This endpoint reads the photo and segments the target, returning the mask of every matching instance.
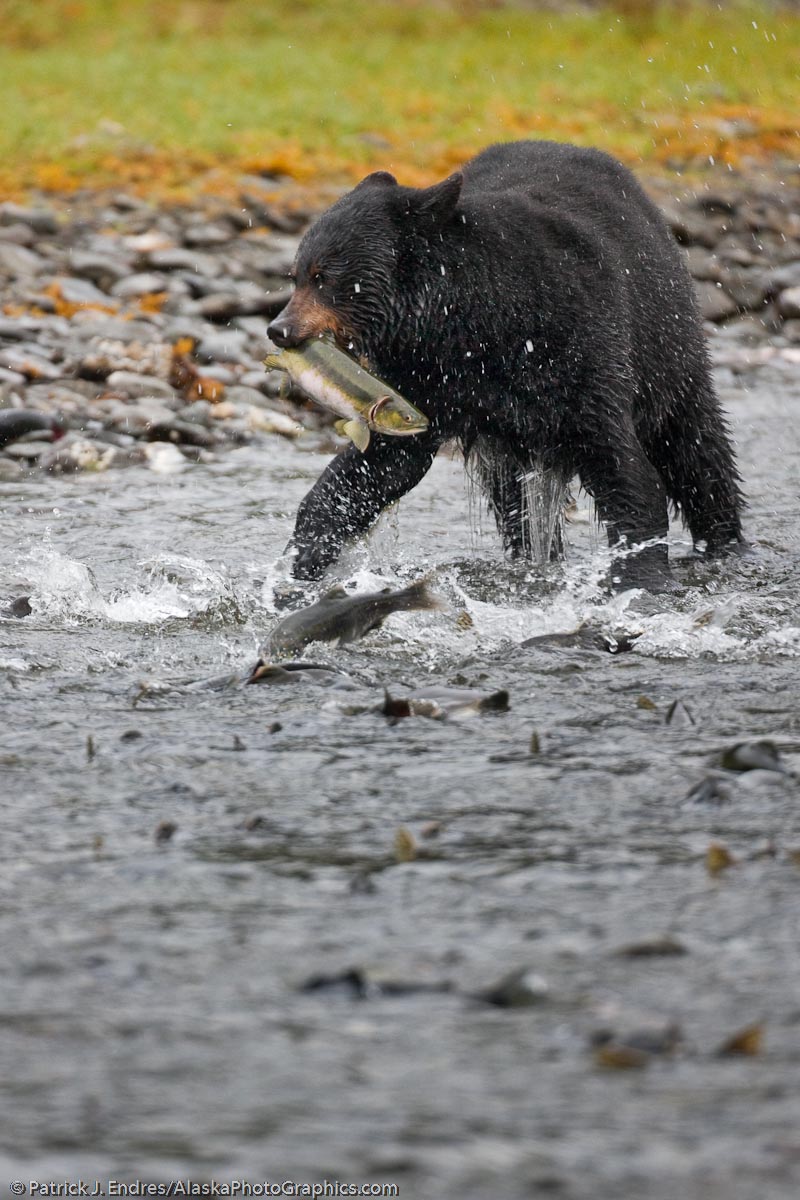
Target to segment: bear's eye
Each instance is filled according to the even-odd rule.
[[[319,287],[323,286],[324,281],[324,277],[322,272],[316,269],[311,275],[311,279],[312,283]]]

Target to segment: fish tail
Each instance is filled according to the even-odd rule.
[[[394,596],[393,608],[405,610],[440,610],[443,606],[442,601],[429,591],[429,586],[432,576],[428,575],[416,581],[398,593]]]
[[[503,689],[495,692],[481,699],[479,703],[479,707],[481,711],[507,711],[509,707],[509,694],[507,690]]]

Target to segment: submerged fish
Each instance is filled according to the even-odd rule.
[[[641,631],[627,632],[621,630],[609,631],[602,630],[582,622],[579,627],[571,631],[540,634],[524,640],[521,644],[522,648],[535,647],[543,650],[576,649],[604,650],[612,654],[626,653],[632,650],[635,640],[641,636]]]
[[[291,662],[279,664],[270,663],[260,656],[245,683],[250,684],[266,684],[277,685],[311,681],[319,683],[345,682],[350,683],[349,678],[330,666],[315,663]]]
[[[422,579],[397,592],[387,588],[379,592],[350,595],[339,584],[313,605],[293,613],[279,621],[269,635],[262,658],[265,662],[269,653],[296,653],[312,642],[333,642],[339,645],[358,640],[371,631],[378,628],[388,616],[395,612],[402,611],[440,608],[440,601],[429,593],[426,579]]]
[[[336,424],[339,432],[350,438],[362,452],[368,448],[371,431],[390,436],[407,436],[423,432],[429,425],[428,418],[388,385],[373,375],[329,341],[316,338],[306,341],[301,346],[269,354],[264,360],[265,367],[282,370],[314,401],[343,419]]]
[[[159,696],[171,693],[221,692],[240,689],[249,684],[259,683],[272,684],[293,684],[301,682],[330,683],[345,684],[350,682],[349,677],[333,667],[322,664],[299,662],[270,663],[260,658],[249,674],[233,672],[197,679],[193,678],[173,681],[141,682],[133,706],[146,696]]]
[[[420,716],[441,720],[449,718],[468,716],[490,711],[507,711],[509,707],[509,692],[504,689],[489,693],[472,689],[431,686],[413,692],[401,698],[392,697],[386,690],[384,703],[380,711],[395,721],[408,716]]]

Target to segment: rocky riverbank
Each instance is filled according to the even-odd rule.
[[[0,452],[0,477],[11,480],[29,471],[101,470],[142,463],[157,472],[179,471],[192,461],[206,461],[245,441],[302,435],[304,429],[336,446],[324,415],[298,396],[278,397],[279,379],[263,369],[267,324],[289,295],[288,272],[310,211],[286,215],[245,191],[238,206],[210,202],[160,209],[130,196],[51,198],[28,205],[0,205],[0,408],[35,410],[58,420],[67,433],[54,441],[50,431],[29,433]],[[735,370],[753,369],[767,360],[800,363],[800,175],[754,182],[738,177],[716,177],[689,191],[663,179],[649,185],[687,256],[717,363]]]

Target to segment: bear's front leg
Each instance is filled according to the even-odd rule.
[[[367,531],[386,507],[404,495],[420,481],[428,470],[441,441],[429,433],[406,439],[373,437],[364,454],[352,445],[334,458],[301,503],[298,511],[293,538],[286,550],[296,552],[292,570],[296,579],[317,579],[337,559],[345,543]]]

